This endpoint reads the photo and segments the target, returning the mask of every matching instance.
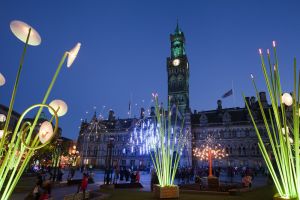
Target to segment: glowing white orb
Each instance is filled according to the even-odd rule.
[[[282,96],[282,102],[287,106],[291,106],[293,104],[293,100],[292,96],[288,93],[284,93]]]
[[[76,58],[81,46],[81,43],[77,43],[75,47],[71,50],[68,52],[68,54],[67,67],[70,67],[74,61],[75,59]]]
[[[47,121],[43,122],[41,126],[38,134],[40,142],[44,144],[45,143],[52,137],[53,133],[53,128],[51,123]]]
[[[0,86],[3,86],[4,85],[6,81],[4,76],[0,73]]]
[[[65,115],[67,113],[68,109],[68,107],[66,103],[62,100],[55,99],[57,100],[53,100],[49,105],[57,112],[57,114],[59,117]],[[50,109],[48,109],[51,114],[54,115],[53,111]]]
[[[5,122],[6,120],[6,116],[4,114],[0,114],[0,122]]]
[[[282,132],[284,136],[286,132],[284,127],[283,126],[282,131]],[[287,131],[288,136],[289,134],[289,129],[290,128],[286,127]]]
[[[26,43],[26,40],[28,36],[29,29],[31,28],[31,31],[28,43],[29,45],[36,46],[40,44],[41,42],[41,38],[37,31],[29,25],[21,21],[15,20],[10,23],[10,28],[14,35],[23,42]]]

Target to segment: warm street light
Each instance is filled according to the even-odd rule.
[[[218,144],[214,146],[205,145],[200,148],[197,148],[193,149],[193,155],[198,158],[202,161],[203,160],[207,160],[209,163],[209,177],[213,176],[212,171],[212,160],[215,159],[221,159],[229,155],[228,154],[226,154],[224,147],[223,149],[220,144]]]
[[[111,183],[112,179],[112,150],[114,146],[113,144],[114,138],[112,137],[110,137],[107,146],[106,162],[105,165],[106,165],[104,179],[104,183],[107,185]]]

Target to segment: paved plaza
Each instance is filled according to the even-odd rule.
[[[64,171],[63,181],[55,185],[52,190],[52,195],[54,199],[63,199],[64,195],[75,193],[77,192],[77,185],[67,186],[66,182],[68,175],[68,171]],[[30,178],[21,179],[21,183],[25,183],[23,185],[23,191],[20,191],[20,187],[16,189],[16,190],[10,199],[15,200],[23,200],[24,198],[33,188],[36,180],[34,176]],[[104,172],[99,170],[93,171],[93,175],[95,183],[93,184],[89,184],[88,187],[89,190],[97,190],[104,182]],[[134,189],[135,191],[150,192],[150,185],[151,179],[150,174],[146,172],[142,172],[140,181],[143,186],[143,189]],[[267,178],[264,176],[256,176],[253,181],[253,188],[258,188],[267,185]],[[74,179],[81,179],[83,174],[79,171],[76,171]],[[231,182],[224,174],[221,174],[220,179],[223,182]],[[236,175],[233,179],[233,182],[240,183],[241,181],[241,177]],[[174,183],[180,184],[177,179]],[[119,181],[119,183],[125,183],[125,181]],[[190,183],[194,183],[191,180]]]

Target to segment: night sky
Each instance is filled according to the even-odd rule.
[[[77,58],[70,69],[64,66],[48,100],[62,99],[68,104],[69,112],[61,118],[60,125],[63,129],[63,136],[77,139],[81,118],[90,120],[95,110],[106,118],[109,109],[113,109],[117,117],[127,117],[129,100],[132,104],[132,111],[137,115],[141,105],[146,108],[150,105],[152,91],[158,92],[161,101],[166,105],[167,87],[166,59],[170,54],[169,34],[175,31],[177,18],[186,38],[186,50],[190,66],[190,105],[192,110],[211,110],[217,107],[217,100],[234,85],[235,103],[233,96],[223,99],[223,107],[244,106],[242,92],[249,96],[255,95],[249,73],[255,74],[259,89],[265,90],[257,48],[270,49],[273,40],[277,40],[280,68],[284,91],[291,91],[292,83],[292,65],[294,56],[300,58],[300,1],[249,1],[210,0],[194,1],[170,0],[142,1],[116,0],[64,1],[59,0],[43,1],[29,1],[1,0],[0,5],[0,71],[6,78],[7,83],[0,90],[0,103],[8,106],[23,45],[10,31],[9,24],[12,20],[21,20],[33,26],[42,36],[42,44],[36,47],[32,46],[28,48],[14,109],[20,113],[30,105],[41,102],[44,95],[63,53],[71,49],[78,42],[82,43],[81,49]]]

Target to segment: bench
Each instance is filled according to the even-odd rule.
[[[66,195],[64,196],[64,200],[83,200],[83,192],[78,192],[80,193],[75,193]],[[85,199],[89,199],[90,193],[91,192],[87,191],[85,193]]]

